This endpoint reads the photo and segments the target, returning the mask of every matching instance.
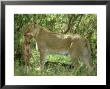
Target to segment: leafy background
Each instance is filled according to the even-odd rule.
[[[87,75],[87,68],[81,61],[80,64],[80,68],[79,66],[78,70],[74,70],[74,68],[70,68],[67,66],[62,66],[62,64],[69,64],[70,62],[70,57],[66,55],[62,56],[63,55],[49,54],[47,60],[51,62],[53,62],[52,63],[45,65],[45,67],[42,73],[37,70],[37,67],[39,67],[40,56],[38,50],[36,50],[36,43],[34,39],[32,39],[31,46],[31,50],[32,56],[30,60],[31,67],[30,68],[28,73],[25,73],[24,70],[24,65],[22,53],[23,49],[22,45],[23,45],[24,38],[23,37],[24,31],[27,30],[23,28],[25,28],[25,24],[29,23],[27,22],[35,21],[40,25],[46,28],[52,32],[60,33],[64,34],[68,34],[69,33],[74,34],[76,33],[81,35],[88,39],[90,43],[91,48],[92,62],[95,66],[95,68],[91,75],[97,75],[97,67],[96,69],[97,63],[97,25],[97,15],[95,14],[15,14],[14,17],[14,75],[17,76],[35,76],[39,75],[48,76],[76,76]]]

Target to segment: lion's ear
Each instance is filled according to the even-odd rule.
[[[34,27],[35,29],[38,25],[38,23],[36,22],[34,22]]]

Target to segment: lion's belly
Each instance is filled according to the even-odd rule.
[[[55,54],[68,55],[69,53],[69,51],[68,50],[64,50],[54,49],[47,49],[47,52],[50,53]]]

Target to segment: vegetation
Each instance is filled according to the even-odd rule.
[[[74,76],[87,75],[86,67],[80,61],[80,66],[78,70],[74,70],[74,68],[70,68],[67,66],[63,66],[60,64],[69,64],[70,62],[70,57],[65,55],[65,56],[55,54],[51,54],[49,55],[47,60],[50,61],[50,64],[45,65],[45,68],[42,73],[37,70],[37,67],[39,67],[40,56],[38,50],[36,50],[36,43],[34,39],[32,39],[31,44],[32,58],[31,56],[30,62],[31,66],[30,66],[28,74],[27,75],[24,71],[24,65],[22,53],[23,48],[22,47],[24,39],[23,36],[25,29],[21,28],[24,26],[25,28],[25,24],[32,21],[35,21],[40,25],[44,27],[53,32],[65,34],[69,33],[74,34],[79,34],[83,36],[89,40],[91,48],[92,59],[92,63],[96,66],[97,65],[97,60],[96,56],[97,52],[97,15],[95,14],[15,14],[14,17],[14,71],[15,75],[20,76],[26,75],[31,76],[43,75],[48,76]],[[95,70],[90,74],[93,75],[97,75],[96,71],[96,67],[95,66]]]

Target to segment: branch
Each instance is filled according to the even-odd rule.
[[[74,28],[75,33],[77,28],[78,28],[83,16],[84,15],[80,15],[78,23],[75,29]]]
[[[65,34],[69,31],[71,30],[72,26],[73,24],[74,26],[74,23],[77,19],[79,15],[74,16],[76,15],[71,15],[70,19],[69,20],[68,26],[67,30],[63,33]],[[73,17],[74,17],[74,18],[73,19]],[[74,20],[74,21],[73,22],[73,20]]]
[[[70,27],[73,16],[71,15],[70,19],[69,17],[68,27],[66,31],[62,33],[66,34],[70,29]]]

